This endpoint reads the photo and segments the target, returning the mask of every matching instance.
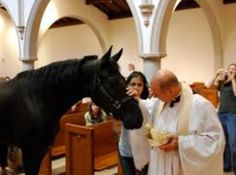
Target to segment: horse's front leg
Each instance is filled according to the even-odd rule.
[[[23,155],[23,162],[25,175],[38,175],[39,170],[40,168],[41,162],[43,158],[47,151],[47,149],[39,148],[37,149],[33,149],[29,150],[25,149],[22,149]]]
[[[4,172],[6,167],[7,167],[8,163],[7,164],[7,159],[8,145],[2,144],[0,144],[0,165],[2,169],[1,169],[0,173]]]

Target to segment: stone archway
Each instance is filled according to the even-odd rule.
[[[208,23],[210,27],[211,32],[213,41],[214,55],[214,69],[215,71],[219,68],[223,67],[224,62],[223,61],[223,52],[221,36],[219,27],[217,22],[217,18],[213,11],[212,5],[208,2],[210,1],[202,0],[196,0],[196,1],[202,8],[208,21]]]
[[[26,30],[24,46],[23,49],[24,53],[23,57],[23,61],[28,62],[37,60],[37,50],[39,41],[45,31],[40,31],[40,27],[44,12],[48,6],[53,3],[54,7],[57,8],[57,11],[60,12],[50,19],[50,21],[45,28],[47,29],[53,23],[59,19],[65,16],[73,16],[73,17],[81,20],[91,27],[98,39],[100,43],[102,50],[105,51],[108,47],[108,33],[106,27],[106,16],[101,12],[94,8],[96,7],[86,5],[84,2],[77,2],[70,0],[66,1],[55,1],[57,0],[50,1],[46,0],[36,1],[33,7]],[[93,13],[87,13],[93,10]],[[94,20],[94,16],[96,16],[96,20]]]
[[[37,59],[37,48],[38,34],[40,26],[40,23],[44,12],[49,2],[49,0],[37,0],[39,1],[35,1],[35,3],[32,9],[31,10],[27,25],[26,25],[24,42],[23,49],[23,60],[31,60],[33,61]]]
[[[127,0],[129,6],[134,17],[136,26],[138,41],[138,46],[139,56],[144,59],[144,72],[147,77],[149,77],[157,70],[161,67],[160,58],[165,57],[166,55],[166,44],[168,28],[173,11],[176,7],[176,3],[178,3],[181,1],[173,0],[164,0],[166,1],[158,0],[152,0],[152,4],[154,5],[150,19],[149,26],[145,27],[142,23],[143,21],[143,17],[140,11],[141,2],[133,0]],[[222,56],[222,48],[219,27],[217,23],[217,16],[215,16],[213,11],[212,4],[203,0],[195,0],[202,8],[205,14],[207,20],[209,24],[211,33],[213,39],[212,44],[213,42],[214,62],[214,70],[215,70],[223,65]],[[152,71],[146,71],[150,69]]]
[[[153,39],[151,42],[150,46],[154,53],[159,53],[159,55],[165,55],[166,51],[166,39],[168,27],[170,20],[171,14],[172,14],[175,7],[175,2],[173,0],[169,0],[167,1],[161,1],[160,7],[163,7],[155,14],[154,21],[158,20],[162,21],[159,23],[153,23],[155,24],[153,27],[152,33]],[[218,24],[217,23],[216,17],[211,6],[208,1],[202,0],[196,0],[196,1],[204,11],[206,18],[210,27],[212,37],[213,41],[214,55],[214,70],[215,70],[223,66],[223,53],[222,49],[220,33]]]

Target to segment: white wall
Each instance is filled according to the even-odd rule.
[[[167,57],[162,59],[162,68],[167,68],[176,72],[180,80],[188,82],[201,81],[206,82],[214,75],[213,62],[213,47],[211,35],[209,27],[205,17],[201,9],[194,9],[192,10],[187,10],[174,12],[170,22],[167,40]],[[101,47],[93,31],[86,25],[76,25],[78,26],[65,27],[48,30],[42,39],[39,45],[38,56],[39,60],[36,63],[36,68],[57,60],[76,57],[81,58],[82,56],[95,53],[96,54],[102,55]],[[136,65],[138,71],[143,69],[143,60],[137,56],[137,40],[134,22],[132,18],[127,18],[123,19],[109,21],[108,27],[109,29],[109,43],[114,46],[113,53],[117,52],[120,48],[124,48],[124,52],[119,62],[121,66],[121,70],[123,74],[127,73],[127,67],[128,63],[132,63]],[[0,42],[0,76],[13,76],[21,70],[21,63],[18,59],[18,50],[15,30],[11,30],[12,26],[11,21],[6,13],[1,11],[0,16],[3,19],[5,27],[2,26],[0,21],[0,37],[2,42]],[[216,11],[221,18],[220,24],[224,56],[224,68],[231,62],[236,62],[236,4],[221,5]]]
[[[223,34],[224,38],[223,42],[224,50],[224,67],[226,67],[231,63],[236,63],[236,21],[235,23],[236,15],[236,4],[231,4],[233,5],[227,5],[223,6],[222,12],[223,18],[224,19],[223,22],[224,33]]]
[[[194,10],[176,11],[171,20],[168,34],[167,47],[167,57],[162,59],[162,67],[172,70],[179,76],[180,80],[190,83],[197,81],[208,81],[213,75],[213,46],[209,27],[205,17],[201,9]],[[97,42],[96,37],[87,25],[77,25],[77,26],[58,28],[50,30],[44,35],[39,47],[37,66],[41,66],[57,60],[73,57],[79,57],[93,52],[96,53],[101,54],[98,41]],[[121,72],[125,75],[127,75],[127,64],[132,63],[135,65],[137,70],[143,70],[143,60],[137,56],[137,41],[134,20],[131,18],[125,18],[127,19],[113,20],[109,22],[109,34],[110,44],[114,46],[113,53],[117,52],[121,48],[125,49],[119,63],[121,67]]]
[[[202,10],[199,7],[198,9],[177,11],[173,13],[170,23],[169,29],[167,37],[167,57],[162,59],[162,68],[166,68],[174,71],[178,76],[180,80],[185,81],[189,83],[196,81],[201,81],[205,82],[209,80],[213,75],[213,63],[214,59],[213,50],[213,45],[209,26],[205,17]]]
[[[114,20],[110,21],[109,25],[109,29],[110,33],[109,35],[110,43],[115,47],[113,48],[117,51],[121,48],[123,48],[123,53],[119,63],[121,67],[121,71],[123,75],[127,76],[128,73],[127,68],[128,70],[127,64],[131,63],[135,64],[136,70],[142,71],[143,69],[143,61],[142,59],[138,57],[138,51],[137,38],[135,26],[133,18],[125,18],[127,19]]]
[[[36,68],[39,67],[43,66],[52,62],[62,60],[73,58],[81,58],[86,55],[97,55],[101,56],[102,55],[102,51],[98,41],[95,35],[92,30],[88,27],[88,25],[83,24],[81,25],[76,25],[68,27],[66,27],[54,28],[47,31],[41,40],[40,44],[39,45],[38,56],[38,60],[36,63]]]
[[[95,35],[91,29],[86,25],[77,25],[69,27],[56,28],[48,30],[41,40],[39,47],[38,54],[39,59],[36,63],[36,68],[45,65],[54,61],[61,60],[68,58],[80,58],[85,55],[92,54],[97,54],[102,57],[102,51],[100,47],[99,43]],[[127,65],[132,62],[136,67],[136,69],[142,71],[143,69],[142,60],[137,55],[137,42],[135,29],[134,22],[132,18],[128,18],[120,20],[113,20],[109,22],[109,32],[110,45],[113,45],[113,54],[117,53],[123,47],[123,52],[122,56],[119,61],[119,64],[121,68],[121,72],[125,75],[129,74],[127,73]]]
[[[13,24],[9,16],[5,11],[1,10],[0,11],[0,77],[3,77],[8,76],[11,78],[15,76],[17,72],[19,72],[21,68],[21,62],[17,59],[19,58],[18,53],[18,47],[17,41],[18,43],[16,31],[14,27],[13,29]]]

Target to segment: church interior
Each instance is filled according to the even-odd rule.
[[[66,60],[76,58],[80,59],[87,55],[97,55],[101,57],[111,45],[115,53],[123,47],[123,53],[119,61],[120,71],[126,78],[129,72],[127,66],[131,63],[135,65],[135,69],[144,73],[149,81],[154,73],[160,69],[167,69],[176,73],[180,80],[190,85],[194,92],[202,95],[206,98],[217,108],[219,103],[217,89],[213,86],[208,89],[207,85],[219,68],[225,68],[232,63],[236,63],[236,22],[236,0],[112,0],[68,0],[64,1],[52,0],[0,0],[0,77],[14,78],[21,71],[36,69],[56,61]],[[103,125],[88,129],[85,125],[83,116],[88,108],[88,102],[79,101],[73,109],[69,109],[60,120],[60,130],[53,145],[49,150],[41,165],[40,174],[45,175],[77,175],[82,172],[82,174],[109,175],[122,175],[117,150],[117,140],[120,122],[112,120]],[[84,150],[78,151],[80,147]],[[224,175],[231,175],[229,172]]]

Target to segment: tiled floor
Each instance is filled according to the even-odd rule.
[[[62,159],[54,160],[52,165],[53,167],[53,175],[65,175],[65,160],[64,158],[60,158]],[[115,175],[117,172],[117,167],[112,167],[114,168],[106,169],[104,170],[99,172],[95,172],[95,175]],[[224,175],[233,175],[233,173],[224,173]]]
[[[52,164],[52,168],[53,170],[52,175],[65,175],[65,158],[59,158],[61,159],[54,160]],[[95,172],[95,175],[113,175],[117,174],[117,167],[113,167],[113,168],[102,170],[104,171]],[[233,175],[233,173],[224,173],[224,175]],[[19,175],[23,175],[25,174],[21,174]]]
[[[65,158],[59,158],[61,159],[57,159],[52,162],[52,175],[65,175]],[[99,171],[95,172],[95,175],[113,175],[117,174],[117,167],[111,167],[113,168],[102,170],[104,171]],[[16,174],[19,175],[26,175],[23,173],[19,173],[21,174]],[[8,174],[11,175],[17,175],[15,174]]]

